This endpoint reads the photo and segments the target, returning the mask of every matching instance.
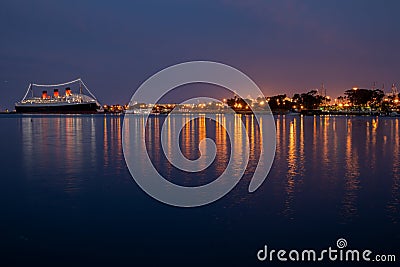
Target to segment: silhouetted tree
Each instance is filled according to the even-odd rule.
[[[307,109],[314,109],[318,108],[321,104],[326,98],[317,94],[317,90],[312,90],[306,93],[302,93],[300,96],[301,101],[299,102]]]
[[[285,100],[286,96],[287,98],[286,94],[282,94],[284,95],[278,95],[270,97],[268,103],[271,110],[288,109],[292,108],[290,107],[288,107],[288,105]]]
[[[292,98],[294,102],[301,104],[303,104],[300,102],[302,102],[300,94],[296,93],[297,94],[294,94],[293,98]]]
[[[365,89],[350,89],[345,91],[345,94],[352,104],[358,106],[375,105],[379,105],[379,104],[382,100],[384,96],[384,92],[382,90],[378,89],[373,90]]]
[[[227,99],[227,105],[234,109],[235,110],[242,110],[249,109],[248,104],[245,102],[248,101],[248,103],[251,103],[251,100],[247,99],[245,100],[236,96],[233,97],[235,98]]]

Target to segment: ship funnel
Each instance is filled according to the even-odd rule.
[[[67,96],[71,96],[72,94],[71,90],[68,86],[65,90],[66,97]]]
[[[47,91],[42,91],[42,99],[47,99]]]
[[[53,94],[56,99],[57,97],[58,99],[59,95],[58,89],[54,89],[54,94]]]

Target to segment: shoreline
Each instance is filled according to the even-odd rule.
[[[75,116],[96,116],[100,115],[111,116],[126,116],[124,115],[133,116],[156,116],[179,115],[206,114],[222,115],[227,114],[235,114],[249,116],[254,114],[246,112],[247,113],[217,112],[206,112],[181,112],[165,113],[135,114],[130,114],[121,112],[117,113],[69,113],[71,114],[63,113],[28,113],[6,112],[0,112],[0,116],[4,116],[8,115],[15,116],[58,116],[62,117]],[[400,114],[398,115],[383,114],[379,113],[361,112],[343,112],[339,111],[331,112],[324,111],[316,112],[312,112],[308,111],[308,112],[289,113],[277,112],[272,112],[273,116],[284,116],[293,117],[302,116],[306,117],[321,116],[331,116],[362,117],[379,117],[400,118]],[[258,115],[263,115],[270,114],[272,113],[264,113],[258,113]]]

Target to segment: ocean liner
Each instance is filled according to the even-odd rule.
[[[103,110],[101,106],[94,95],[93,95],[80,78],[72,81],[60,84],[48,85],[31,83],[28,88],[23,99],[15,104],[15,109],[17,113],[62,113],[71,114],[94,113],[102,112]],[[43,88],[41,96],[34,96],[34,88]],[[74,93],[71,87],[76,86],[78,86],[79,93]],[[47,88],[52,88],[54,94],[50,95]],[[83,94],[83,88],[88,92],[90,96]],[[60,94],[60,89],[65,91]],[[30,92],[32,96],[28,96]]]

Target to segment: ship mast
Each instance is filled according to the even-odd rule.
[[[393,83],[391,88],[391,92],[393,97],[396,97],[398,93],[397,87],[396,87],[395,83]]]

